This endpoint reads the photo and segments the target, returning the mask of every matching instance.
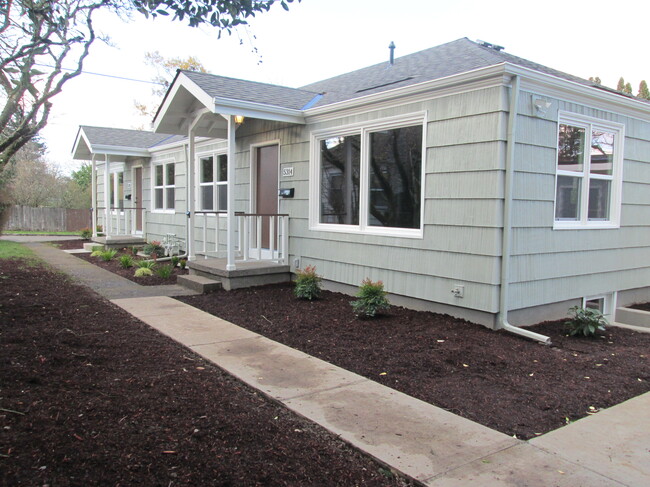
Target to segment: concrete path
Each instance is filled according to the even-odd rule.
[[[515,439],[383,386],[370,380],[273,341],[168,297],[183,290],[169,289],[175,286],[142,287],[49,246],[29,244],[38,255],[55,266],[71,274],[138,318],[301,415],[311,419],[382,462],[427,485],[439,487],[464,486],[556,486],[561,487],[642,486],[650,485],[650,393],[644,395],[527,442]]]

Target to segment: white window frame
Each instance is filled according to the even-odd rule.
[[[169,208],[168,195],[168,189],[174,189],[174,193],[176,196],[176,162],[173,160],[161,160],[151,164],[151,189],[152,187],[151,201],[152,213],[165,213],[174,214],[176,211],[175,207],[173,208]],[[160,189],[162,190],[163,200],[163,208],[156,208],[156,191]],[[174,184],[168,184],[167,166],[171,164],[174,168]],[[162,166],[163,180],[163,185],[156,185],[156,168]],[[176,204],[174,200],[174,206]]]
[[[624,141],[625,137],[625,125],[569,112],[559,111],[556,139],[554,210],[553,214],[554,222],[553,228],[558,230],[567,229],[605,229],[620,228],[620,223]],[[558,169],[560,125],[568,125],[585,129],[585,154],[582,173]],[[594,129],[601,129],[615,133],[612,175],[590,174],[590,157],[591,137]],[[557,192],[558,180],[560,176],[579,178],[581,186],[579,220],[559,220],[555,218],[558,196]],[[589,182],[593,179],[609,180],[611,185],[609,199],[609,220],[588,220],[589,202]]]
[[[196,179],[195,204],[197,211],[227,212],[227,200],[225,209],[218,209],[218,187],[223,186],[228,187],[228,181],[217,181],[218,177],[218,158],[221,156],[226,156],[226,164],[230,164],[227,158],[227,150],[224,150],[196,153],[195,168]],[[213,157],[213,181],[204,183],[201,182],[202,170],[201,160],[207,157]],[[202,199],[201,188],[207,186],[213,186],[213,210],[207,210],[202,207]],[[219,216],[226,217],[226,215],[217,215]],[[215,216],[209,214],[207,216]]]
[[[310,230],[334,232],[423,239],[425,192],[427,124],[427,112],[419,112],[404,116],[394,117],[348,125],[334,129],[322,129],[311,133],[310,196]],[[422,126],[422,149],[420,203],[420,227],[414,229],[394,227],[386,227],[372,226],[368,224],[370,182],[369,162],[370,156],[369,140],[372,132],[402,128],[411,126]],[[360,153],[359,225],[320,223],[320,217],[321,165],[320,142],[328,138],[349,136],[360,135],[361,141]]]
[[[124,204],[124,200],[119,198],[119,175],[122,174],[123,194],[124,196],[125,174],[125,163],[111,163],[109,169],[109,186],[107,190],[109,194],[108,202],[111,209],[111,214],[124,214],[124,208],[119,208],[120,200],[122,204]]]
[[[600,310],[602,315],[610,322],[613,322],[616,307],[617,297],[617,292],[613,292],[609,293],[605,293],[591,296],[587,296],[583,297],[582,301],[582,305],[583,309],[586,309],[588,300],[589,301],[601,299],[603,300],[603,308],[604,309]]]

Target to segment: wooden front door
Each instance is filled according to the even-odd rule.
[[[279,162],[278,157],[279,153],[277,145],[269,145],[271,146],[258,147],[256,157],[257,164],[256,171],[256,213],[265,215],[278,213],[278,178]],[[269,218],[263,218],[262,227],[262,248],[270,249],[269,232]],[[276,241],[274,246],[277,250],[277,220],[276,223],[276,230],[274,233]]]
[[[136,209],[135,212],[135,231],[139,233],[143,232],[143,210],[141,209],[143,204],[142,193],[142,167],[136,167],[134,170],[134,183],[135,187],[134,190],[133,205]]]

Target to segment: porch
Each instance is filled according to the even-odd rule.
[[[188,262],[189,276],[184,276],[178,280],[178,284],[203,292],[213,289],[210,282],[205,279],[215,282],[219,282],[224,289],[229,290],[291,281],[291,274],[289,265],[266,260],[239,261],[235,270],[228,270],[228,262],[226,258],[208,258]]]

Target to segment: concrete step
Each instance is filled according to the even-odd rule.
[[[198,275],[184,275],[177,277],[177,284],[181,286],[197,292],[204,293],[213,292],[223,287],[221,281]]]
[[[616,309],[615,320],[616,322],[639,327],[650,328],[650,312],[630,308],[620,307]]]

